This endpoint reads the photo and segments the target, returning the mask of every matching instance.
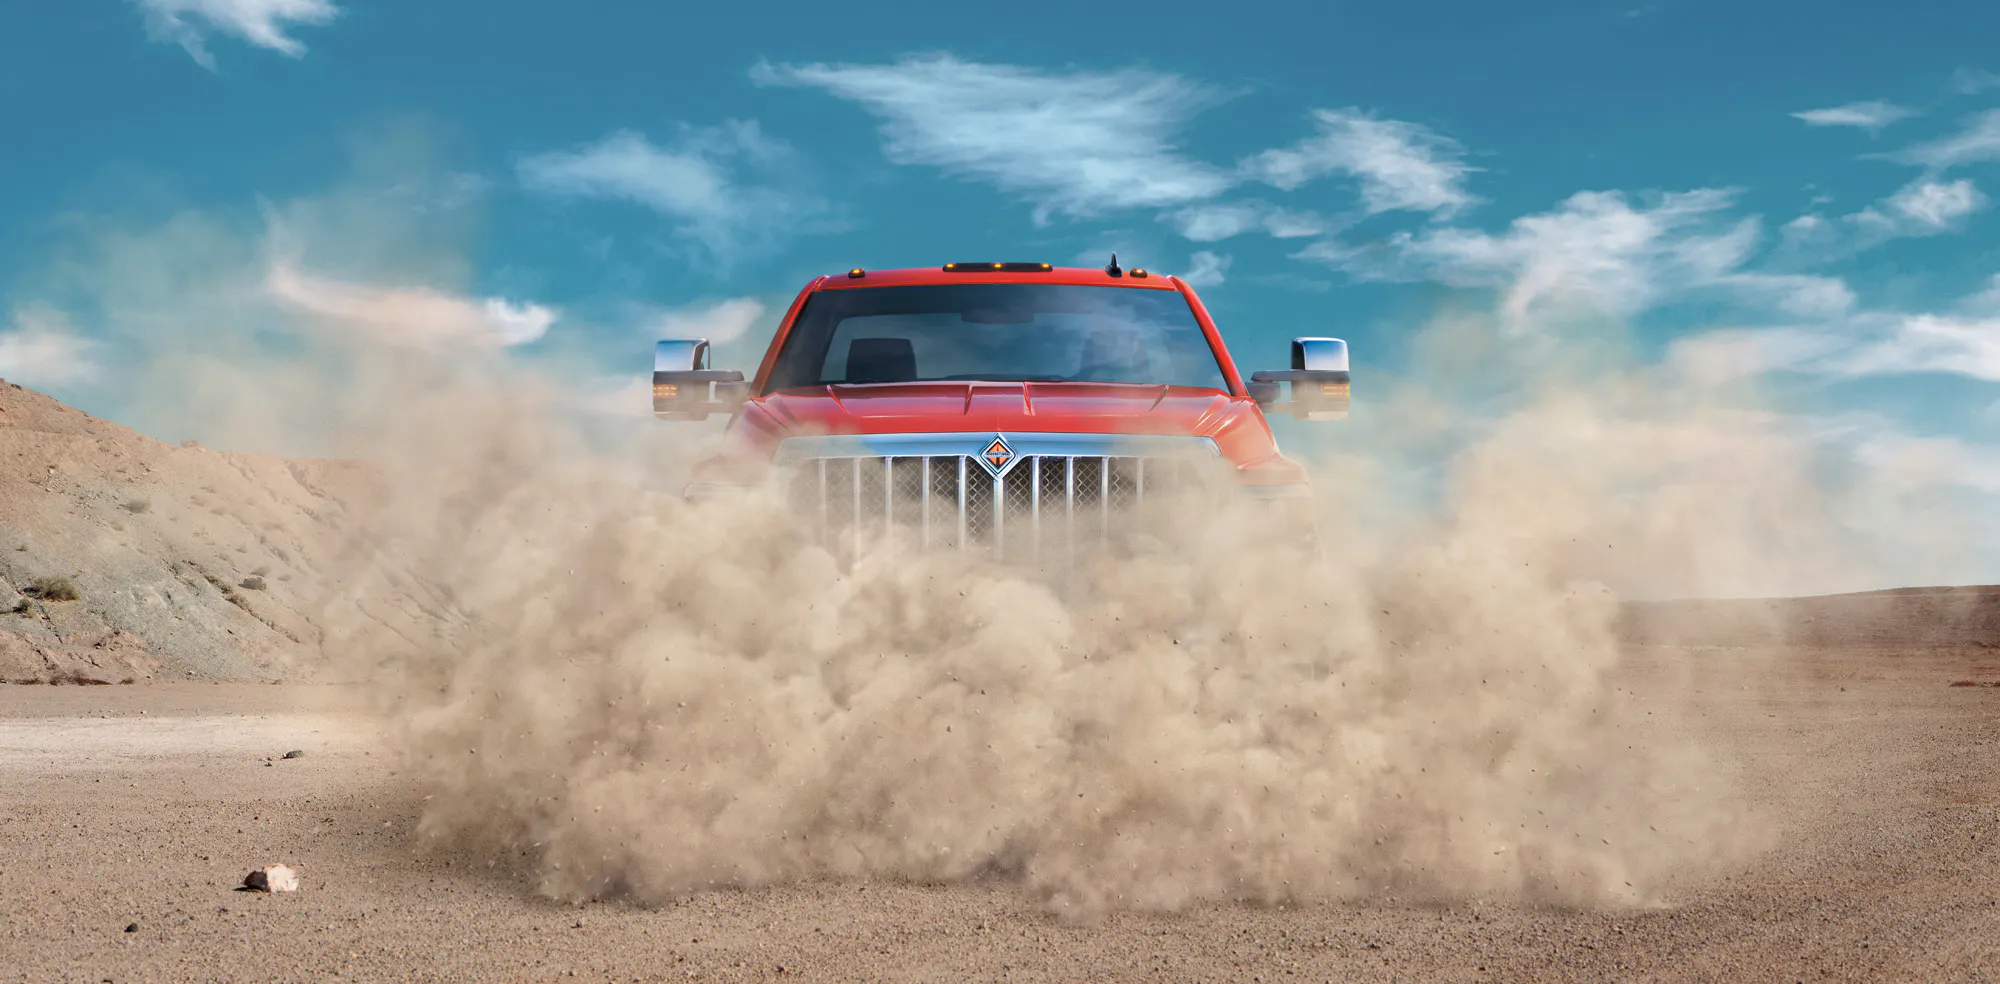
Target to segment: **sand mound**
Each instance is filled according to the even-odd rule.
[[[323,634],[314,615],[329,587],[318,575],[356,496],[365,493],[363,469],[355,463],[290,459],[171,445],[83,412],[19,385],[0,382],[0,625],[0,680],[92,682],[163,679],[276,680],[313,675]],[[372,602],[391,623],[424,617],[420,610],[396,611],[393,597]]]

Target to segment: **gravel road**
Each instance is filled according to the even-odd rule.
[[[424,791],[399,774],[382,735],[351,692],[324,686],[168,683],[89,687],[0,686],[0,981],[447,980],[677,980],[1809,981],[2000,981],[2000,687],[1953,683],[2000,683],[2000,651],[1978,648],[1779,651],[1639,647],[1622,673],[1621,685],[1666,709],[1676,733],[1737,763],[1731,780],[1753,801],[1768,843],[1752,863],[1673,891],[1642,910],[1563,911],[1471,899],[1427,903],[1386,898],[1298,907],[1206,906],[1163,915],[1119,914],[1089,926],[1051,920],[1005,884],[920,886],[858,881],[708,893],[665,906],[549,903],[498,859],[417,852],[413,827]],[[304,887],[294,895],[232,892],[250,869],[277,862],[299,869]]]

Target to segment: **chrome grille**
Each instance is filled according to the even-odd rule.
[[[883,539],[928,547],[987,550],[1006,560],[1040,559],[1051,548],[1070,554],[1076,546],[1099,544],[1123,532],[1121,521],[1152,500],[1190,495],[1210,497],[1215,491],[1203,461],[1188,458],[1121,455],[1023,455],[996,478],[974,454],[804,457],[790,462],[789,493],[793,507],[801,517],[816,518],[821,543],[832,548]]]

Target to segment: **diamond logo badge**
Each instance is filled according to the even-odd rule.
[[[989,472],[996,477],[1004,473],[1015,457],[1015,453],[1002,435],[997,434],[979,453],[979,459]]]

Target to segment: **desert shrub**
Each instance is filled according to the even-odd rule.
[[[31,584],[29,592],[32,596],[49,601],[75,601],[81,599],[80,591],[72,580],[63,576],[48,576],[37,579]]]
[[[150,508],[151,504],[149,500],[143,499],[132,499],[122,504],[122,508],[134,514],[139,514],[147,512]]]

